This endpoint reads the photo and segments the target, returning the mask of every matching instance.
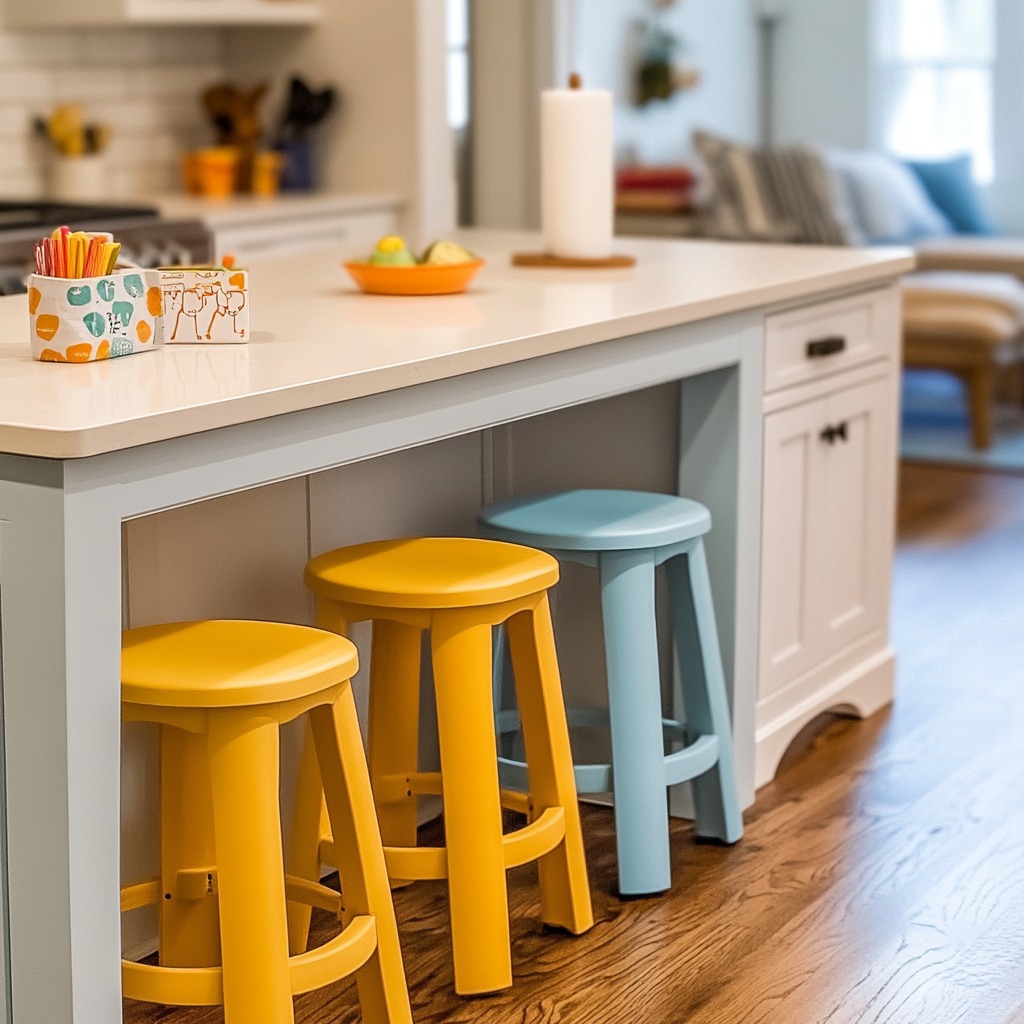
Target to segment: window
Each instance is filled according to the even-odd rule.
[[[448,93],[447,102],[449,126],[455,130],[465,129],[469,115],[468,107],[469,97],[469,66],[468,47],[469,43],[468,0],[446,0],[447,73]]]
[[[996,0],[876,0],[877,51],[879,58],[878,102],[882,147],[894,154],[910,158],[938,158],[965,153],[971,154],[975,179],[985,184],[993,177],[993,85],[996,42]]]

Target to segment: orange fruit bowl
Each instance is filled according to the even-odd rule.
[[[367,263],[345,262],[344,267],[362,291],[371,294],[396,295],[439,295],[460,293],[466,290],[485,261],[479,259],[470,262],[451,264],[400,266],[375,265]]]

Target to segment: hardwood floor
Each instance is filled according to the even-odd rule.
[[[615,896],[614,842],[609,811],[584,808],[597,925],[576,939],[538,929],[535,874],[524,867],[511,873],[515,985],[500,996],[464,1000],[453,995],[443,887],[426,882],[395,894],[417,1024],[947,1024],[1021,1024],[1024,1020],[1024,478],[905,466],[901,480],[900,535],[894,598],[894,641],[900,656],[897,702],[866,722],[835,718],[787,755],[781,771],[746,815],[746,837],[733,849],[694,843],[687,825],[674,823],[674,887],[665,897],[624,901]],[[344,1024],[361,1020],[351,984],[298,998],[297,1020],[306,1024]],[[205,1024],[223,1019],[219,1010],[182,1011],[125,1002],[126,1023]]]

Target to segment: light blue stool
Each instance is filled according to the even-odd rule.
[[[741,838],[743,827],[736,786],[729,712],[702,536],[710,530],[710,511],[698,502],[671,495],[621,490],[577,490],[510,499],[486,507],[477,516],[483,536],[541,548],[561,559],[596,567],[599,574],[610,709],[579,708],[568,711],[570,725],[610,725],[612,764],[575,765],[579,793],[614,792],[620,893],[627,895],[655,894],[671,888],[667,787],[692,779],[696,835],[733,843]],[[663,718],[655,616],[655,567],[665,565],[687,723]],[[501,758],[502,784],[525,789],[524,764],[510,758]],[[498,735],[518,731],[518,713],[502,709],[500,681],[496,685]]]

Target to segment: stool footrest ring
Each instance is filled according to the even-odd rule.
[[[131,999],[177,1006],[219,1005],[223,1003],[222,969],[218,967],[184,968],[170,968],[122,960],[122,984],[124,997]],[[343,931],[321,946],[289,958],[290,983],[293,994],[300,994],[326,985],[353,972],[367,962],[377,947],[376,922],[372,916],[354,917]]]
[[[720,742],[716,735],[709,734],[701,736],[684,748],[666,756],[664,762],[665,784],[669,786],[698,777],[708,771],[718,762],[720,754]]]
[[[662,719],[663,735],[669,742],[684,744],[683,748],[666,755],[664,761],[665,786],[670,786],[698,777],[713,767],[719,758],[720,744],[715,735],[704,735],[687,744],[686,724],[672,719]],[[612,792],[614,788],[613,765],[608,763],[574,764],[574,774],[578,794]],[[514,792],[527,793],[529,789],[527,766],[523,761],[499,756],[499,778],[503,787]],[[588,707],[576,707],[565,710],[569,728],[607,728],[609,724],[608,709]],[[495,715],[496,727],[499,737],[520,734],[520,720],[518,710],[506,709]]]
[[[536,820],[503,837],[504,864],[507,870],[535,860],[554,849],[563,839],[565,834],[565,812],[563,807],[551,807],[542,811]],[[412,880],[443,879],[448,877],[447,850],[443,847],[385,847],[384,852],[389,876],[393,879]]]

